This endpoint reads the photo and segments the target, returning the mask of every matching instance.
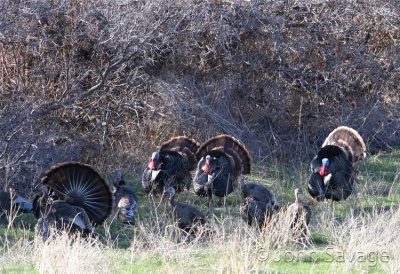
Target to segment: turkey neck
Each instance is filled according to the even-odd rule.
[[[296,191],[295,200],[296,204],[302,203],[301,202],[301,201],[299,197],[299,193],[297,192]]]
[[[176,206],[175,195],[171,196],[169,199],[169,203],[171,207],[175,207]]]

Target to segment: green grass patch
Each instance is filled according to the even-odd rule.
[[[345,262],[338,260],[332,261],[332,256],[326,252],[326,248],[331,245],[329,237],[323,232],[318,230],[318,223],[320,215],[323,211],[331,210],[336,220],[340,222],[349,216],[360,214],[368,214],[377,210],[384,212],[397,208],[400,200],[399,182],[400,150],[393,151],[372,155],[361,163],[357,197],[351,195],[348,200],[337,203],[330,210],[330,202],[317,203],[311,199],[305,191],[305,199],[313,206],[313,213],[311,229],[312,233],[311,239],[313,244],[303,250],[288,251],[278,258],[271,258],[262,262],[247,257],[248,262],[244,263],[245,258],[238,257],[237,268],[231,269],[225,269],[221,264],[230,260],[229,254],[219,246],[215,246],[211,243],[200,243],[194,246],[189,244],[180,244],[178,249],[168,252],[155,250],[147,244],[145,239],[136,237],[141,233],[140,226],[132,227],[120,223],[111,215],[106,225],[96,229],[96,233],[107,248],[107,256],[113,261],[118,262],[118,271],[122,273],[143,273],[150,272],[169,273],[173,272],[196,273],[205,273],[222,271],[233,272],[245,269],[266,272],[289,273],[341,273],[345,271],[351,273],[367,272],[372,273],[382,273],[386,262],[380,262],[372,267],[368,261],[355,264],[348,268]],[[248,179],[253,182],[264,184],[276,194],[283,207],[294,202],[293,189],[301,184],[305,188],[308,178],[308,165],[303,164],[301,168],[294,168],[283,163],[275,162],[269,163],[255,160],[254,172]],[[139,201],[139,210],[137,216],[137,223],[148,228],[158,227],[162,228],[173,223],[169,207],[158,196],[151,200],[148,196],[143,195],[138,174],[126,178],[129,185],[133,186],[138,193]],[[217,225],[228,216],[231,223],[222,225],[239,226],[244,224],[239,215],[239,205],[242,200],[238,189],[221,201],[223,206],[216,206],[212,213],[207,207],[207,199],[199,197],[192,191],[180,193],[177,197],[178,201],[194,205],[207,214],[212,222]],[[9,229],[5,226],[0,226],[0,247],[6,249],[22,239],[33,241],[36,221],[32,214],[20,214],[14,222],[14,229]],[[35,266],[23,263],[17,264],[12,262],[0,265],[0,273],[37,273]],[[143,241],[142,247],[131,251],[133,239]],[[157,217],[168,223],[159,224]],[[242,269],[240,264],[247,264],[254,263]]]

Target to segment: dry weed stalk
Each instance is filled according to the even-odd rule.
[[[25,176],[22,186],[30,185],[52,164],[67,160],[82,161],[98,165],[100,170],[108,172],[116,167],[134,168],[158,145],[173,135],[195,136],[200,141],[221,132],[226,132],[244,141],[249,148],[265,157],[308,157],[330,130],[338,125],[346,124],[358,129],[372,148],[398,144],[399,110],[400,97],[396,89],[400,78],[398,64],[392,61],[398,59],[399,19],[398,5],[380,0],[361,2],[340,0],[332,2],[310,1],[306,3],[266,1],[237,1],[224,2],[206,1],[128,1],[123,3],[97,0],[81,3],[74,1],[4,1],[1,5],[0,48],[0,130],[0,151],[8,146],[7,154],[0,161],[6,179],[1,179],[1,185]],[[10,166],[6,159],[16,159],[26,149],[19,161]]]

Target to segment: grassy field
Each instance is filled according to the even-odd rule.
[[[343,273],[344,271],[352,273],[395,273],[399,271],[400,248],[400,213],[397,208],[400,200],[399,182],[400,166],[400,149],[369,156],[361,163],[357,197],[353,196],[341,203],[337,203],[331,208],[330,202],[316,203],[306,194],[304,198],[313,206],[313,216],[310,229],[311,237],[308,242],[300,244],[292,240],[282,219],[284,209],[276,215],[270,227],[261,233],[257,230],[249,227],[240,219],[238,211],[240,200],[240,194],[238,190],[224,200],[224,206],[216,208],[213,213],[207,212],[205,201],[195,195],[192,191],[178,196],[177,200],[193,204],[207,213],[216,232],[210,237],[203,236],[187,238],[173,226],[168,206],[158,200],[152,200],[140,195],[140,205],[136,227],[128,227],[116,222],[113,215],[103,227],[97,229],[97,235],[89,239],[69,236],[65,234],[51,241],[44,241],[34,237],[35,218],[26,214],[16,217],[14,230],[4,226],[0,228],[0,273],[151,273],[189,273],[232,272],[237,273],[260,272],[295,273]],[[294,201],[293,189],[299,185],[305,185],[308,175],[306,163],[302,168],[295,168],[278,163],[255,161],[255,170],[249,180],[267,185],[276,193],[281,204],[285,207]],[[140,193],[140,173],[129,178],[133,186]]]

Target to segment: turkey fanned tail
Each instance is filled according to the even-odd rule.
[[[194,140],[189,138],[185,136],[179,136],[173,138],[166,142],[162,144],[159,151],[161,152],[164,151],[175,151],[179,153],[184,159],[185,168],[189,171],[193,171],[196,167],[197,163],[196,153],[199,147],[199,143]]]
[[[91,166],[79,163],[70,162],[60,164],[51,168],[42,179],[42,183],[46,185],[50,188],[50,192],[59,197],[59,199],[72,206],[76,206],[81,208],[86,212],[88,217],[94,226],[102,224],[112,211],[113,197],[111,192],[106,182]]]
[[[201,145],[197,152],[197,157],[199,161],[193,183],[196,194],[200,196],[209,196],[210,201],[209,202],[211,205],[211,196],[215,195],[219,197],[224,197],[230,194],[237,186],[238,177],[242,174],[249,174],[251,171],[251,157],[244,145],[234,138],[228,135],[219,135],[208,140]]]
[[[349,161],[356,162],[362,159],[366,156],[366,146],[364,140],[356,130],[352,128],[344,126],[340,126],[331,132],[325,140],[322,146],[323,147],[330,145],[338,146],[344,150],[347,153]]]
[[[346,200],[352,193],[354,188],[355,178],[358,172],[356,162],[365,157],[366,151],[366,147],[364,141],[357,131],[349,127],[341,126],[332,131],[325,140],[321,149],[311,162],[311,173],[308,184],[308,191],[312,197],[319,201],[326,199],[331,199],[335,201]],[[324,160],[326,164],[322,164]]]
[[[249,152],[244,145],[239,142],[238,140],[231,136],[227,135],[219,135],[208,140],[202,144],[199,148],[197,152],[197,158],[200,159],[205,156],[209,154],[209,152],[213,150],[217,150],[227,154],[233,158],[235,166],[235,170],[237,170],[239,174],[251,174],[251,157]]]

